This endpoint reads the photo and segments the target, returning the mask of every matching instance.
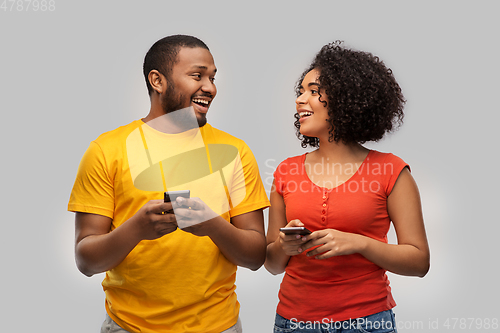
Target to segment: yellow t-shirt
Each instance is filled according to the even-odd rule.
[[[164,190],[191,190],[191,197],[198,197],[229,222],[231,217],[268,207],[269,202],[262,183],[254,156],[245,142],[208,125],[178,134],[166,134],[156,130],[140,119],[127,125],[103,134],[91,143],[80,164],[68,207],[69,211],[92,213],[113,218],[112,231],[131,217],[149,200],[162,199]],[[228,261],[209,237],[198,237],[179,229],[158,239],[141,241],[118,266],[107,272],[102,284],[106,295],[106,308],[109,315],[123,328],[132,332],[220,332],[236,324],[239,312],[239,305],[235,292],[236,266]]]

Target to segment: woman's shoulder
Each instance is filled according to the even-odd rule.
[[[307,153],[299,155],[290,157],[289,157],[284,160],[277,165],[274,175],[284,175],[289,174],[291,169],[295,170],[294,173],[300,173],[299,170],[301,170],[305,157]]]
[[[300,155],[299,155],[286,158],[286,159],[279,163],[278,167],[282,167],[299,164],[303,163],[304,160],[307,153],[305,153]]]
[[[375,170],[379,170],[380,174],[387,177],[391,177],[398,176],[402,170],[406,167],[411,171],[409,164],[405,162],[402,158],[392,153],[382,152],[374,150],[371,150],[368,157],[367,162],[366,170],[370,170],[373,174]]]
[[[400,157],[392,153],[386,152],[382,152],[375,150],[370,150],[369,154],[369,158],[370,162],[375,162],[396,163],[405,163],[403,159]]]

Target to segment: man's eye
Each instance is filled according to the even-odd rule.
[[[214,77],[209,79],[211,80],[210,81],[213,83],[215,82],[216,78]]]
[[[200,78],[201,80],[201,74],[193,74],[192,76],[199,80]]]

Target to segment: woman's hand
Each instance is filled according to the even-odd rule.
[[[304,249],[302,244],[306,243],[307,239],[305,236],[299,235],[287,235],[281,231],[279,234],[279,243],[282,249],[286,255],[291,256],[297,255],[303,252]],[[293,220],[288,223],[285,227],[301,227],[305,225],[301,221],[297,219],[298,220]]]
[[[315,256],[316,259],[326,259],[335,256],[348,255],[360,252],[364,246],[363,241],[363,236],[351,233],[343,232],[333,229],[324,229],[313,232],[309,235],[304,237],[307,241],[303,245],[301,250],[305,251],[310,248],[317,247],[307,253],[307,256],[311,257]]]

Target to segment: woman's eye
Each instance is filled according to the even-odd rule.
[[[316,90],[311,90],[311,94],[316,94],[319,92]]]

